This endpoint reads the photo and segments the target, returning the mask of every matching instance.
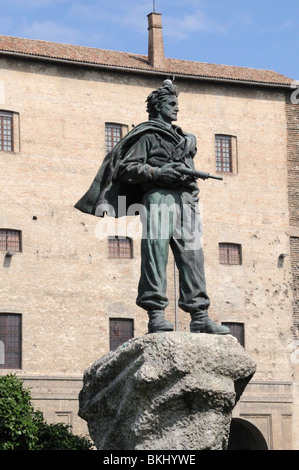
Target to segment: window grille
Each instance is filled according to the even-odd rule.
[[[13,117],[12,113],[4,112],[0,111],[0,150],[5,151],[13,151]]]
[[[232,172],[232,155],[231,136],[219,135],[215,135],[215,144],[216,166],[216,170],[224,172]]]
[[[230,329],[230,334],[236,338],[243,347],[245,346],[245,341],[244,336],[245,338],[244,329],[244,324],[242,323],[226,322],[222,322],[222,324]]]
[[[122,129],[122,125],[116,124],[108,124],[108,122],[105,126],[105,144],[106,152],[110,152],[114,147],[121,139],[123,135]]]
[[[12,314],[0,313],[0,346],[2,346],[0,356],[0,369],[21,369],[21,314]]]
[[[17,230],[1,229],[0,230],[0,251],[7,251],[20,252],[21,250],[21,232]]]
[[[241,258],[241,245],[237,244],[229,243],[219,243],[219,260],[220,264],[236,265],[240,265],[242,261]]]
[[[115,350],[119,346],[130,339],[134,337],[134,321],[131,319],[109,319],[110,343],[110,350]]]
[[[108,257],[111,258],[133,258],[133,240],[128,237],[113,236],[109,236],[108,239]]]

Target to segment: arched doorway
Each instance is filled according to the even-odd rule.
[[[261,432],[251,423],[245,420],[238,418],[233,418],[231,423],[229,441],[227,450],[268,450],[267,444]]]

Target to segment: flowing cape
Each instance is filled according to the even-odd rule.
[[[179,144],[172,132],[162,122],[150,120],[136,126],[123,138],[114,147],[105,157],[89,189],[79,201],[75,204],[75,208],[82,212],[100,217],[107,215],[116,218],[127,215],[127,209],[133,204],[141,203],[142,194],[137,184],[129,184],[116,179],[120,163],[132,145],[145,134],[158,134],[162,139],[175,145]],[[185,152],[196,153],[196,142],[195,137],[190,134],[183,133],[186,140]],[[119,204],[119,196],[124,196],[123,200],[126,204]]]

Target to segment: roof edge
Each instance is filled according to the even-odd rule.
[[[239,84],[264,87],[292,89],[292,84],[281,83],[277,82],[271,82],[237,79],[238,78],[219,77],[207,75],[202,75],[178,73],[173,73],[169,71],[161,69],[150,69],[127,67],[129,66],[103,64],[59,57],[54,57],[17,51],[10,51],[0,48],[0,55],[15,56],[25,58],[29,58],[37,60],[43,60],[43,61],[60,63],[100,69],[123,71],[139,74],[172,76],[197,80]],[[145,55],[137,54],[132,54],[135,56],[142,57],[146,57]],[[129,55],[132,53],[124,53]],[[290,77],[284,77],[288,79]]]

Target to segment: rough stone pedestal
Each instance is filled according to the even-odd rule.
[[[147,335],[130,340],[114,351],[97,360],[84,374],[84,384],[79,396],[79,416],[87,421],[90,435],[98,450],[224,450],[227,446],[232,410],[255,371],[255,364],[233,336],[229,335],[224,336],[177,332],[170,332]]]

